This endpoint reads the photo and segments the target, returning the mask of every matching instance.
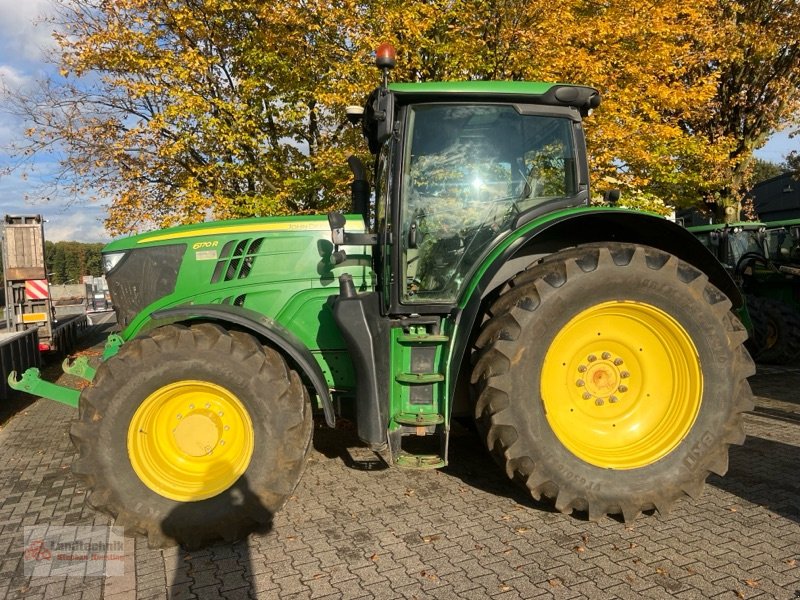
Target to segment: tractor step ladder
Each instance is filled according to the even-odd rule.
[[[446,447],[449,429],[446,417],[445,394],[445,376],[441,371],[444,360],[442,355],[449,341],[449,337],[429,330],[437,326],[420,325],[407,328],[400,328],[392,330],[392,410],[390,433],[393,460],[397,466],[418,469],[438,468],[447,465]]]

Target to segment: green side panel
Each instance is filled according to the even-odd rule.
[[[320,366],[331,388],[342,390],[353,390],[356,383],[352,362],[337,324],[334,319],[329,300],[333,295],[338,294],[338,280],[336,285],[302,290],[298,291],[284,302],[277,314],[271,316],[289,329],[309,348]],[[254,296],[251,303],[245,302],[245,306],[262,313],[269,308],[269,304],[265,303],[259,307],[258,296]]]
[[[156,245],[185,244],[187,248],[177,276],[174,291],[142,309],[120,335],[127,341],[146,328],[154,311],[189,304],[226,304],[250,309],[275,320],[294,333],[317,359],[331,388],[352,389],[355,384],[352,365],[343,339],[333,319],[328,299],[338,293],[338,277],[344,273],[350,273],[359,292],[372,291],[374,284],[371,247],[345,246],[348,257],[344,263],[336,265],[330,260],[333,250],[327,218],[323,215],[314,216],[255,219],[198,224],[145,234],[108,244],[104,252],[128,250]],[[363,221],[359,215],[349,215],[347,229],[353,232],[365,231]]]

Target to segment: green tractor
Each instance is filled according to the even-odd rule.
[[[156,546],[178,543],[196,546],[218,538],[233,540],[269,522],[297,486],[310,448],[315,409],[332,428],[338,415],[351,415],[359,438],[394,466],[419,469],[446,467],[452,419],[470,415],[498,464],[536,499],[550,498],[560,512],[582,511],[593,521],[615,513],[630,521],[643,511],[666,511],[678,498],[699,494],[709,473],[725,474],[729,444],[743,443],[742,414],[753,406],[747,378],[755,369],[743,344],[748,334],[732,311],[742,303],[738,289],[720,264],[688,231],[662,218],[629,210],[589,206],[589,173],[582,120],[601,101],[596,90],[582,86],[525,82],[385,83],[395,59],[385,47],[377,55],[385,80],[349,118],[360,123],[374,159],[374,186],[368,185],[365,167],[353,157],[352,214],[263,218],[186,225],[114,241],[104,249],[105,268],[121,332],[110,337],[99,367],[80,360],[65,368],[91,381],[80,393],[45,382],[29,371],[15,386],[79,407],[70,433],[79,453],[72,470],[89,488],[88,503]]]
[[[730,273],[745,296],[747,319],[750,323],[751,334],[748,347],[755,360],[760,363],[785,364],[800,361],[800,221],[782,221],[773,223],[750,222],[698,226],[688,228],[720,261]]]

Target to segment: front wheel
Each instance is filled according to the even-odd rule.
[[[312,424],[308,395],[296,372],[289,370],[281,356],[246,333],[228,331],[210,323],[190,327],[166,326],[125,344],[118,354],[101,365],[91,386],[80,395],[79,420],[72,425],[71,436],[80,454],[72,470],[91,489],[87,501],[92,507],[113,515],[126,532],[146,534],[152,547],[180,544],[194,548],[216,539],[235,540],[255,529],[269,528],[273,514],[280,509],[299,481],[310,443]]]
[[[478,395],[476,417],[483,423],[487,444],[511,477],[523,483],[535,498],[550,497],[561,512],[586,511],[592,521],[619,512],[629,521],[644,510],[666,511],[679,496],[697,496],[710,470],[721,475],[727,470],[727,446],[744,440],[740,414],[752,407],[752,396],[745,378],[754,372],[753,363],[742,346],[747,333],[731,313],[729,300],[699,271],[671,255],[651,248],[619,243],[588,244],[552,255],[512,279],[491,307],[489,316],[477,341],[479,355],[472,376]]]

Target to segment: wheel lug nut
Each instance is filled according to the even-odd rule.
[[[576,382],[576,386],[578,387],[582,387],[586,384],[585,383],[582,379],[578,379]]]
[[[616,358],[614,361],[614,365],[617,366],[619,366],[623,364],[623,360],[620,358]]]
[[[588,360],[589,362],[593,362],[597,360],[597,357],[594,355],[592,354],[588,356]]]
[[[612,355],[608,352],[603,352],[601,356],[603,358],[601,359],[608,360],[611,356]]]
[[[604,403],[603,399],[602,398],[598,398],[595,400],[595,404],[598,406],[602,406]]]
[[[584,392],[582,396],[583,398],[583,399],[587,400],[591,398],[592,397],[590,393],[588,392]]]
[[[618,390],[620,393],[624,393],[628,391],[628,390],[627,386],[623,385],[618,386]]]
[[[577,370],[578,370],[579,373],[583,373],[586,372],[587,368],[585,365],[580,365]]]
[[[619,400],[618,399],[617,397],[612,395],[611,397],[610,395],[609,402],[611,403],[615,403]]]
[[[630,375],[630,373],[626,371],[622,371],[620,374],[620,377],[623,378],[628,378]]]
[[[190,404],[189,407],[189,409],[194,409],[195,407],[195,405],[194,404]]]
[[[211,406],[211,404],[210,403],[206,403],[205,406],[205,408],[209,409]]]

